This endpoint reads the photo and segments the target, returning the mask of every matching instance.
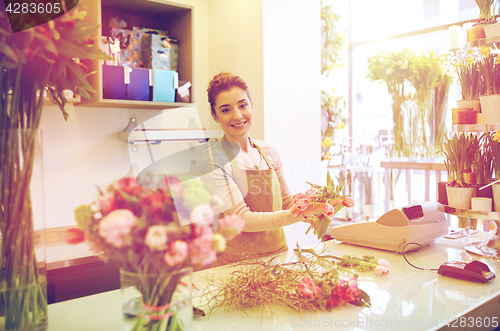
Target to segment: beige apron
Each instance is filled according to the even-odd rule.
[[[282,201],[281,192],[278,179],[273,166],[267,156],[260,147],[253,143],[250,138],[250,141],[257,149],[267,164],[270,169],[262,170],[240,170],[230,148],[226,148],[228,144],[223,144],[225,153],[229,157],[233,173],[233,178],[241,190],[241,181],[247,180],[248,193],[243,199],[252,212],[270,212],[282,210]],[[286,240],[283,229],[280,228],[271,230],[258,232],[244,232],[227,242],[227,246],[225,252],[218,255],[217,260],[214,264],[214,266],[227,264],[258,256],[273,254],[283,251],[287,249]]]

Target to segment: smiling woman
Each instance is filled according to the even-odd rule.
[[[257,256],[274,254],[287,249],[286,241],[282,227],[304,220],[304,217],[322,210],[323,204],[310,207],[300,217],[293,214],[293,197],[288,188],[282,170],[282,163],[277,151],[266,142],[250,138],[249,134],[254,110],[248,87],[242,78],[225,72],[216,75],[210,83],[207,91],[213,119],[220,124],[225,134],[222,140],[209,148],[209,152],[202,162],[203,172],[207,174],[204,178],[207,187],[211,187],[213,193],[223,200],[222,211],[226,214],[235,214],[244,220],[243,232],[228,242],[226,251],[218,257],[217,264],[225,264]]]

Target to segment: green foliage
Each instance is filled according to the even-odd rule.
[[[477,63],[469,63],[463,62],[458,65],[457,70],[458,77],[460,84],[461,88],[462,100],[471,100],[478,99],[480,95],[481,87],[481,76],[479,71],[479,67]]]
[[[453,77],[444,72],[438,77],[438,83],[434,90],[435,92],[435,124],[434,128],[435,146],[435,150],[439,150],[443,144],[445,128],[447,104],[448,97],[451,85],[453,81]]]
[[[488,141],[491,147],[491,151],[493,156],[493,161],[495,177],[496,180],[500,180],[500,142],[496,140],[492,139]]]
[[[342,139],[340,132],[345,129],[347,121],[346,107],[346,103],[343,96],[335,94],[335,88],[330,91],[322,91],[322,101],[321,150],[321,154],[322,160],[329,160],[331,157],[329,150],[334,146],[342,144]],[[326,6],[321,1],[321,36],[322,40],[321,55],[321,75],[329,76],[333,69],[342,66],[341,61],[341,51],[346,39],[346,31],[342,31],[338,28],[340,20],[342,16],[333,12],[332,6]]]
[[[346,114],[346,103],[343,97],[335,94],[335,89],[332,89],[332,94],[325,91],[321,91],[321,98],[322,104],[321,108],[322,112],[321,133],[321,139],[322,143],[321,147],[322,151],[322,160],[330,158],[329,151],[333,146],[342,145],[342,136],[341,132],[346,130],[346,126],[348,118]]]
[[[402,95],[404,86],[403,85],[408,78],[412,76],[412,72],[411,63],[415,56],[409,47],[400,49],[395,49],[391,51],[386,51],[380,52],[367,58],[369,74],[366,76],[373,81],[385,82],[387,86],[389,93],[394,93],[398,92],[398,94]]]
[[[342,17],[341,15],[334,13],[331,6],[325,6],[321,1],[321,36],[322,40],[321,55],[321,74],[328,76],[333,68],[340,66],[340,53],[346,38],[346,31],[340,31],[336,26]]]
[[[482,95],[500,94],[500,63],[498,63],[498,55],[490,53],[482,58],[482,60],[478,62],[479,70],[483,87],[482,91]]]
[[[478,184],[487,184],[491,183],[492,178],[493,174],[493,159],[492,140],[493,142],[492,135],[488,132],[482,134],[479,140],[479,145],[476,156],[473,162],[473,166],[476,173],[476,179]]]
[[[439,79],[443,72],[441,67],[441,63],[440,59],[436,56],[434,52],[430,52],[426,53],[423,53],[412,57],[409,65],[410,67],[411,75],[407,78],[417,91],[427,91],[435,88],[439,84]]]

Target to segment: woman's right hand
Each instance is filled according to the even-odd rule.
[[[303,211],[302,215],[306,217],[310,217],[309,216],[322,213],[324,205],[324,203],[315,203],[314,206],[310,205]]]
[[[323,212],[324,203],[315,203],[314,206],[310,205],[304,210],[301,213],[298,209],[296,205],[292,206],[291,210],[294,215],[298,217],[302,216],[303,217],[308,217],[312,215],[319,214]]]

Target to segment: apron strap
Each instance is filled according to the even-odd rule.
[[[281,190],[279,185],[279,181],[276,174],[274,167],[262,149],[249,138],[250,142],[255,146],[264,159],[268,166],[270,170],[271,174],[271,179],[270,177],[272,189],[273,211],[277,211],[282,210],[282,201]]]

